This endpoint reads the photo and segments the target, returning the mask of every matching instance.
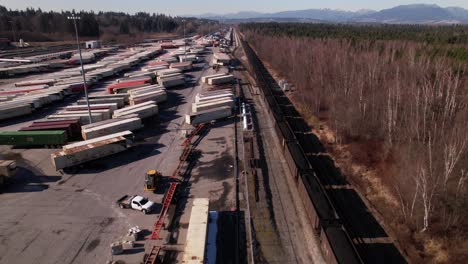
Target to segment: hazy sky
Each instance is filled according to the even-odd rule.
[[[275,12],[280,11],[306,9],[313,8],[326,8],[347,10],[370,9],[378,10],[391,7],[398,5],[420,3],[437,4],[443,7],[452,6],[458,6],[468,9],[468,0],[421,0],[417,1],[405,0],[332,0],[323,1],[303,0],[232,0],[228,1],[224,0],[73,0],[6,0],[0,0],[0,5],[13,9],[23,9],[27,7],[40,8],[44,10],[71,10],[69,9],[86,10],[121,11],[131,13],[140,11],[170,14],[173,15],[214,13],[221,14],[242,11]]]

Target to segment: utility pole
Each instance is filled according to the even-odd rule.
[[[186,36],[185,25],[186,20],[184,18],[182,21],[184,24],[183,23],[184,37],[184,57],[185,57],[184,61],[188,60],[187,59],[186,44]]]
[[[17,42],[16,39],[16,34],[14,28],[14,21],[10,20],[9,23],[11,23],[12,32],[13,36],[13,40],[16,44],[16,48],[18,49],[18,43],[15,42]]]
[[[83,79],[83,84],[85,95],[88,111],[89,119],[89,123],[92,124],[92,117],[91,112],[88,95],[87,88],[85,73],[83,65],[82,56],[78,33],[76,20],[82,19],[74,14],[71,14],[73,15],[66,18],[69,20],[73,20],[74,24],[75,31],[76,37],[76,41],[78,48],[80,58],[80,62]]]

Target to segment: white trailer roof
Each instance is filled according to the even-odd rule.
[[[189,225],[187,233],[187,240],[185,246],[185,250],[183,258],[182,263],[195,264],[204,264],[206,242],[207,232],[208,216],[209,198],[195,198],[193,202]]]

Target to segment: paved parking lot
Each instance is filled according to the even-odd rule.
[[[50,149],[12,149],[7,146],[0,146],[0,159],[17,159],[20,166],[15,183],[2,190],[0,197],[0,263],[102,263],[112,259],[110,252],[110,244],[125,234],[128,228],[138,226],[148,234],[157,218],[157,212],[146,216],[137,211],[120,209],[114,202],[124,194],[144,194],[151,200],[161,204],[164,190],[153,193],[143,193],[144,175],[148,169],[157,169],[165,176],[170,176],[177,165],[183,148],[181,144],[185,135],[184,115],[190,111],[193,98],[202,88],[199,84],[199,78],[213,70],[204,62],[194,71],[189,73],[192,78],[192,84],[185,87],[168,90],[168,101],[160,111],[160,120],[147,122],[142,130],[136,133],[138,140],[133,148],[125,152],[91,162],[74,174],[60,174],[53,169],[49,155],[56,150]],[[233,124],[228,121],[216,125],[203,139],[198,148],[202,152],[191,177],[190,197],[209,197],[211,202],[210,209],[228,211],[235,205],[232,167],[233,163]],[[1,130],[14,130],[55,111],[56,105],[34,115],[0,123]],[[136,248],[123,255],[113,257],[114,261],[120,259],[128,263],[139,263],[143,258],[145,241],[139,241]],[[190,210],[181,217],[181,223],[188,223]],[[98,86],[90,93],[102,93],[103,89]],[[60,104],[66,105],[72,103],[76,98],[72,98]],[[180,242],[185,242],[182,234]]]

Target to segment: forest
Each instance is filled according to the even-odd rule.
[[[342,163],[341,170],[356,183],[391,228],[414,263],[465,263],[468,259],[468,194],[466,181],[468,177],[468,26],[409,26],[348,25],[251,23],[239,25],[239,29],[261,58],[281,77],[290,82],[295,89],[290,95],[297,107],[315,128],[325,124],[333,132],[334,144],[329,150],[338,160],[344,150],[351,154],[351,161]]]
[[[100,38],[106,40],[110,40],[117,35],[139,35],[150,36],[155,33],[182,33],[184,24],[185,24],[187,34],[198,32],[204,33],[212,29],[217,25],[216,21],[192,18],[173,17],[162,14],[140,12],[135,14],[131,14],[112,12],[108,12],[64,11],[58,12],[29,8],[25,10],[10,10],[3,6],[0,6],[0,36],[13,39],[15,33],[19,38],[23,38],[27,41],[44,41],[72,39],[74,31],[73,23],[66,18],[74,13],[81,18],[77,23],[80,36],[87,38]]]

